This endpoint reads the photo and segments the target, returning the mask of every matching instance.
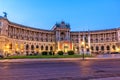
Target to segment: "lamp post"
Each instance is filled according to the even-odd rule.
[[[81,44],[83,49],[83,54],[82,52],[83,57],[82,55],[84,61],[85,56],[84,55],[84,48],[85,44],[84,40]]]

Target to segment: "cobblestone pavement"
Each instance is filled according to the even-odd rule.
[[[20,62],[4,62],[0,63],[0,80],[98,80],[96,79],[100,80],[104,79],[105,80],[113,80],[109,78],[111,77],[114,78],[114,77],[119,80],[120,80],[120,60],[118,59],[106,59],[98,60],[95,59],[91,60],[81,60],[67,61],[61,60],[63,61],[38,61]],[[105,79],[106,78],[108,79]]]

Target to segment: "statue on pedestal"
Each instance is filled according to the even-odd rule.
[[[7,18],[7,13],[5,12],[3,12],[5,18]]]

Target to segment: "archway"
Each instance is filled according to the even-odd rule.
[[[40,46],[36,45],[36,54],[40,53],[39,52],[39,47]]]
[[[45,50],[48,51],[48,46],[46,46]]]
[[[34,45],[31,45],[31,53],[34,54]]]
[[[97,47],[96,45],[96,51],[100,50],[99,49],[98,45]]]
[[[101,51],[104,51],[104,46],[101,46]]]
[[[26,48],[26,50],[29,50],[29,45],[27,43]]]
[[[26,55],[30,54],[29,53],[29,46],[30,45],[26,44]]]
[[[43,44],[41,47],[41,50],[44,50]]]
[[[110,52],[110,46],[108,45],[106,47],[108,55]]]
[[[112,47],[112,48],[114,51],[116,47],[115,46],[114,44]]]
[[[109,49],[110,51],[110,46],[109,45],[106,47],[108,51]]]
[[[53,51],[53,47],[51,45],[50,47],[50,51]]]

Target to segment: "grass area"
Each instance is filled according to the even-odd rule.
[[[81,57],[82,59],[83,55],[38,55],[36,56],[10,56],[4,59],[29,59],[42,58],[80,58]],[[90,55],[89,55],[85,55],[85,57],[94,57]]]

